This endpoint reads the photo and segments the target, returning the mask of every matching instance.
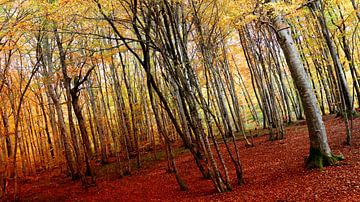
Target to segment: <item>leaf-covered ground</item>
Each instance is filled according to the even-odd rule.
[[[21,199],[25,201],[150,201],[206,201],[210,200],[219,201],[360,201],[360,118],[353,121],[353,141],[352,146],[344,146],[345,132],[343,120],[333,117],[325,117],[330,146],[335,154],[343,154],[346,158],[339,166],[327,167],[322,170],[308,170],[304,168],[304,160],[308,152],[308,139],[306,126],[304,122],[300,122],[288,128],[285,140],[270,142],[267,135],[254,139],[256,147],[246,148],[244,142],[238,141],[240,149],[244,172],[245,184],[241,186],[236,186],[235,173],[231,173],[234,186],[233,191],[223,194],[216,193],[210,181],[202,178],[192,158],[188,152],[180,154],[176,158],[178,167],[181,175],[187,184],[189,190],[185,192],[179,190],[174,176],[166,172],[166,161],[164,160],[154,162],[145,168],[135,172],[130,177],[117,178],[111,175],[98,177],[96,187],[82,188],[80,182],[74,182],[62,176],[57,176],[55,172],[48,172],[22,181],[21,190]]]

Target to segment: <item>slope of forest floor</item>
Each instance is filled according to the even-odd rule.
[[[173,175],[166,173],[166,160],[156,161],[137,171],[131,176],[119,179],[110,175],[98,176],[96,187],[82,188],[80,182],[74,182],[53,172],[47,172],[21,182],[21,200],[28,201],[147,201],[151,200],[162,201],[206,201],[210,200],[221,201],[360,201],[360,117],[353,121],[353,141],[351,146],[344,146],[345,132],[344,124],[341,119],[328,115],[325,119],[330,146],[335,154],[343,154],[346,158],[339,166],[327,167],[321,170],[308,170],[304,168],[304,160],[308,152],[308,137],[306,124],[299,122],[286,129],[286,139],[278,141],[268,141],[268,135],[254,138],[255,147],[246,148],[243,141],[238,141],[243,165],[245,183],[241,186],[236,186],[235,173],[231,171],[234,187],[233,191],[223,194],[216,193],[210,181],[202,178],[190,154],[186,152],[179,154],[176,159],[179,170],[189,189],[188,191],[180,191]],[[229,171],[234,170],[229,166]]]

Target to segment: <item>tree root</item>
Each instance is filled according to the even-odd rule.
[[[341,155],[338,156],[331,153],[331,156],[324,155],[320,150],[321,149],[317,149],[311,148],[309,157],[307,157],[305,161],[305,165],[308,169],[321,168],[328,166],[330,166],[339,165],[339,161],[344,160],[344,157]]]

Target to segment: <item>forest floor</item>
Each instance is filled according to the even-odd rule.
[[[166,173],[167,161],[163,159],[146,164],[144,168],[133,172],[132,176],[118,178],[111,175],[102,174],[111,171],[111,164],[102,167],[102,173],[97,179],[97,185],[89,188],[83,188],[80,182],[71,180],[54,172],[45,172],[35,177],[29,178],[21,181],[21,200],[26,201],[162,201],[300,201],[360,201],[360,118],[355,119],[353,123],[353,141],[351,146],[345,146],[343,143],[346,135],[343,121],[333,116],[328,116],[324,118],[326,124],[329,142],[333,152],[337,154],[343,154],[346,159],[338,166],[326,167],[322,169],[308,170],[304,167],[304,160],[308,153],[309,143],[307,129],[305,122],[298,122],[286,128],[286,139],[278,141],[268,141],[268,135],[254,138],[255,147],[247,148],[242,140],[237,142],[240,148],[241,159],[243,166],[245,183],[240,186],[236,185],[235,172],[230,172],[234,170],[229,165],[230,176],[233,181],[233,191],[222,194],[216,193],[211,181],[202,178],[189,152],[184,151],[179,153],[176,158],[179,171],[189,189],[188,191],[180,191],[174,176]]]

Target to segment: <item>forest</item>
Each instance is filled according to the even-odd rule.
[[[0,201],[207,201],[358,201],[360,196],[360,26],[359,0],[0,0]]]

